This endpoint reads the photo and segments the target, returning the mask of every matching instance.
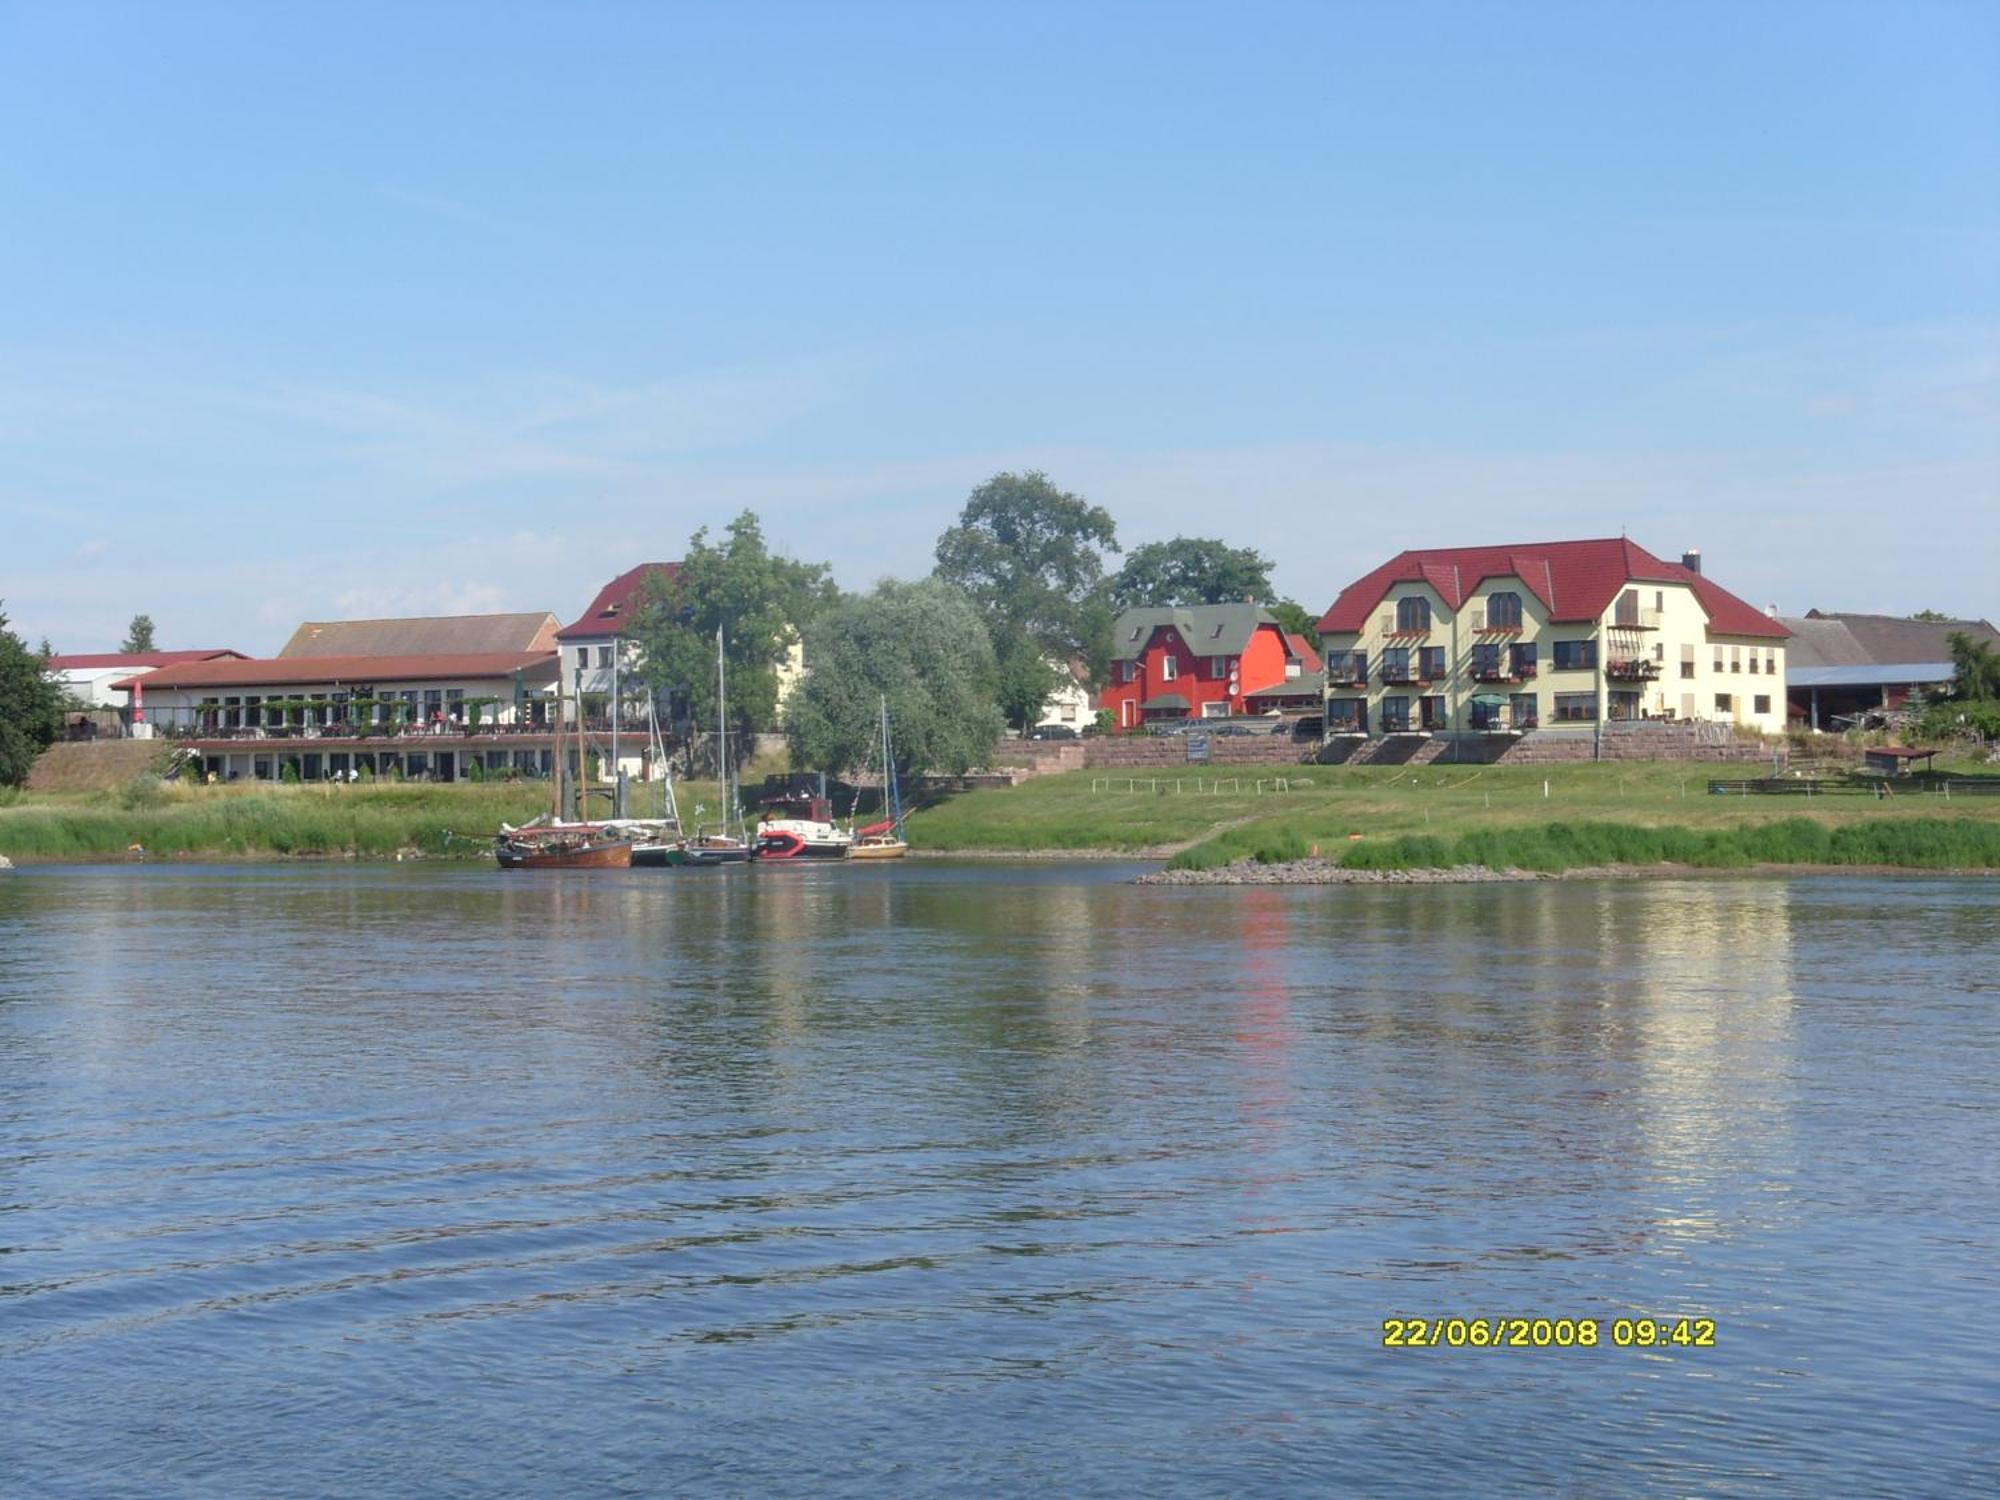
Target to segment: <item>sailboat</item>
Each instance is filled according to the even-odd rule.
[[[717,630],[718,673],[717,728],[724,809],[722,825],[717,832],[700,834],[683,844],[684,862],[688,867],[748,863],[752,852],[749,840],[728,832],[728,812],[739,805],[738,793],[733,779],[729,743],[723,630]]]
[[[847,856],[852,859],[875,860],[901,858],[909,852],[909,846],[905,834],[905,820],[893,758],[885,694],[880,707],[881,749],[883,771],[884,807],[891,814],[887,819],[857,830]]]
[[[519,827],[503,823],[495,844],[495,858],[501,869],[583,869],[628,868],[632,862],[633,831],[617,823],[562,822],[565,748],[562,742],[563,694],[558,676],[556,730],[553,740],[553,805],[551,815]],[[580,782],[586,759],[580,696],[578,702],[578,748],[579,804],[581,800]]]
[[[660,729],[655,700],[650,692],[647,696],[648,764],[660,766],[663,770],[657,815],[634,842],[631,863],[636,867],[676,867],[686,863],[686,848],[676,794],[673,784],[671,759],[666,754],[664,738]]]

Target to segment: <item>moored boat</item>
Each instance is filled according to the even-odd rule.
[[[794,791],[767,798],[761,803],[764,810],[755,841],[757,857],[764,860],[837,859],[845,857],[854,844],[854,835],[834,822],[830,801],[819,793]]]

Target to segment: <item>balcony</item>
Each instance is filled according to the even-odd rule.
[[[1381,681],[1387,685],[1415,685],[1420,681],[1416,669],[1409,667],[1393,667],[1384,666],[1381,671]]]
[[[1651,682],[1660,676],[1660,665],[1653,661],[1641,658],[1625,658],[1608,661],[1606,668],[1606,677],[1618,681]]]
[[[1523,680],[1519,669],[1503,665],[1477,666],[1472,669],[1471,675],[1474,682],[1487,683],[1513,683]],[[1532,667],[1529,671],[1532,676]]]
[[[1326,670],[1326,683],[1329,688],[1342,689],[1366,689],[1368,682],[1367,664],[1364,658],[1330,658]]]
[[[1639,609],[1617,608],[1610,622],[1610,628],[1618,630],[1659,630],[1662,623],[1662,612],[1656,609]]]

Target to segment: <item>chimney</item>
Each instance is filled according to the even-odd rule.
[[[1681,561],[1683,567],[1689,571],[1697,574],[1701,574],[1701,551],[1697,548],[1684,551]]]
[[[1768,618],[1775,619],[1778,617],[1778,605],[1775,602],[1766,604],[1765,611]]]

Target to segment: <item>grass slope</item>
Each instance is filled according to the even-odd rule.
[[[1453,841],[1477,833],[1528,832],[1583,825],[1707,834],[1802,823],[1825,828],[1896,826],[1928,819],[2000,830],[2000,797],[1952,801],[1908,791],[1888,800],[1850,794],[1810,799],[1709,796],[1708,779],[1742,774],[1739,768],[1677,763],[1598,763],[1552,767],[1303,767],[1285,792],[1272,790],[1268,767],[1262,793],[1253,792],[1256,776],[1243,776],[1238,789],[1214,792],[1210,775],[1114,776],[1085,772],[1036,779],[1015,788],[964,794],[917,813],[911,835],[920,848],[935,850],[1152,850],[1189,844],[1174,863],[1200,869],[1246,858],[1278,863],[1318,852],[1333,858],[1368,848],[1362,859],[1411,857],[1373,852],[1404,838],[1429,838],[1426,863],[1460,863]],[[1621,860],[1603,836],[1590,836],[1599,852],[1554,866],[1559,854],[1546,840],[1520,843],[1519,868],[1547,868]],[[1917,863],[1914,849],[1898,851],[1884,843],[1878,855],[1839,862]],[[1634,844],[1632,858],[1656,860],[1673,855],[1645,853],[1655,846]],[[1786,857],[1747,851],[1740,862]]]

